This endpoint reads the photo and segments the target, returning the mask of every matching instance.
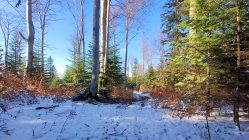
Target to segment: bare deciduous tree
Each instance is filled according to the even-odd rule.
[[[151,47],[148,41],[148,38],[147,37],[143,37],[141,40],[142,57],[143,62],[142,64],[143,72],[144,75],[145,71],[145,62],[150,63],[152,63],[152,57],[151,55],[153,54],[149,53],[152,51],[150,47]]]
[[[73,19],[75,26],[75,35],[73,35],[73,41],[75,45],[74,46],[75,52],[74,52],[76,56],[75,55],[75,59],[77,57],[79,58],[82,53],[83,57],[83,63],[85,63],[85,19],[84,10],[85,0],[75,0],[71,1],[67,1],[67,3],[68,9],[73,18]]]
[[[41,63],[42,71],[44,71],[44,57],[45,39],[46,28],[47,26],[49,21],[53,20],[51,19],[55,20],[56,10],[55,10],[56,8],[55,7],[60,5],[60,1],[58,0],[37,0],[35,9],[38,13],[39,22],[40,26],[41,34]]]
[[[125,0],[125,3],[123,3],[124,7],[125,23],[125,49],[125,70],[124,68],[125,76],[126,76],[127,69],[127,65],[128,49],[130,39],[129,37],[131,29],[137,24],[139,23],[139,19],[141,19],[143,13],[146,6],[148,5],[149,1],[150,0]]]
[[[3,11],[1,11],[0,16],[0,28],[3,36],[4,42],[5,53],[4,54],[5,59],[4,62],[5,67],[7,66],[8,60],[8,53],[9,39],[12,32],[15,31],[16,27],[15,22],[15,18],[14,18],[15,16],[10,13],[7,13]]]

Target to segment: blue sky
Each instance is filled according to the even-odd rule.
[[[50,22],[47,28],[47,33],[45,37],[45,41],[48,46],[47,51],[46,49],[47,56],[51,56],[54,60],[54,64],[59,74],[63,73],[67,65],[71,63],[67,60],[70,58],[70,54],[69,49],[73,47],[70,42],[70,37],[74,31],[73,21],[72,17],[65,7],[63,10],[58,12],[57,15],[58,21]],[[160,15],[162,11],[162,7],[165,1],[159,0],[154,0],[152,6],[148,12],[144,16],[142,21],[143,25],[140,29],[138,35],[130,42],[128,51],[128,55],[137,58],[141,62],[141,38],[145,35],[153,46],[156,37],[160,32],[161,22]],[[88,0],[86,4],[85,15],[85,34],[86,46],[91,42],[92,34],[92,26],[93,0]],[[119,47],[121,51],[121,57],[124,58],[125,42],[125,36],[124,32],[117,35],[119,42]],[[153,54],[155,59],[153,60],[157,61],[159,57],[157,55],[159,54]],[[123,24],[117,27],[123,30],[125,28]],[[1,39],[3,37],[0,35]]]

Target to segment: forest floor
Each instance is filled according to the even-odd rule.
[[[5,113],[0,107],[0,140],[17,140],[22,139],[29,140],[34,139],[45,140],[94,139],[92,140],[105,139],[115,139],[119,140],[126,139],[145,140],[143,139],[157,140],[161,139],[170,140],[197,140],[208,139],[208,135],[207,131],[205,118],[203,116],[197,115],[187,118],[189,117],[180,118],[173,115],[172,111],[160,108],[155,100],[150,99],[146,101],[140,101],[131,103],[115,104],[109,104],[93,102],[73,102],[69,99],[46,97],[29,97],[23,93],[18,95],[18,97],[12,100],[6,100],[0,99],[0,104],[6,108]],[[210,127],[212,139],[219,140],[248,140],[249,136],[249,120],[242,120],[242,131],[238,131],[235,127],[231,116],[229,116],[230,109],[224,108],[226,115],[218,113],[212,117],[210,117]]]

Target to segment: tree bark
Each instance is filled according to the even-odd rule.
[[[81,11],[80,16],[81,20],[80,18],[81,24],[80,22],[81,28],[81,39],[80,37],[81,41],[82,49],[83,60],[83,64],[85,67],[85,36],[84,31],[85,27],[83,26],[85,26],[84,21],[84,4],[83,0],[80,0],[80,13]]]
[[[106,15],[106,39],[105,48],[104,63],[104,74],[106,72],[107,64],[108,54],[109,40],[109,24],[110,10],[110,1],[112,0],[107,0],[106,11],[107,12]]]
[[[32,19],[32,0],[26,0],[26,14],[27,30],[28,34],[27,43],[27,54],[26,63],[25,76],[30,77],[31,77],[33,66],[33,49],[35,33],[34,27]]]
[[[125,30],[126,34],[126,38],[125,41],[126,39],[125,43],[126,41],[125,46],[126,46],[125,51],[125,67],[124,71],[125,79],[125,87],[127,83],[126,76],[127,78],[127,64],[128,54],[128,50],[129,36],[129,19],[127,15],[126,16],[126,26],[125,24],[126,28]]]
[[[42,58],[41,62],[42,72],[44,72],[44,48],[45,34],[45,26],[42,26],[41,31],[42,31],[41,34],[41,60]],[[45,25],[45,20],[44,23]],[[45,16],[44,17],[45,19]]]
[[[235,125],[239,128],[237,129],[241,130],[240,127],[239,112],[240,96],[240,74],[241,62],[240,64],[241,58],[241,51],[240,53],[241,47],[240,48],[241,41],[240,37],[241,31],[241,21],[240,6],[241,8],[240,0],[235,1],[237,2],[237,13],[236,17],[237,25],[237,33],[236,37],[237,53],[237,69],[236,67],[237,73],[237,79],[236,84],[237,84],[235,100],[234,105],[234,117]]]
[[[98,88],[99,68],[99,26],[100,8],[100,0],[94,0],[94,7],[93,24],[93,34],[92,38],[93,52],[93,60],[92,77],[90,90],[93,97],[97,97]]]
[[[105,49],[106,41],[106,23],[107,11],[106,7],[107,9],[107,0],[101,0],[101,7],[100,22],[100,34],[101,32],[100,37],[100,78],[103,78],[104,72],[104,59],[106,51]]]

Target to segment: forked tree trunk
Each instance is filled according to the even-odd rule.
[[[93,52],[93,60],[92,77],[90,90],[93,97],[97,97],[98,88],[99,68],[99,26],[100,8],[100,0],[94,0],[94,7],[93,24],[93,34],[92,38]]]

